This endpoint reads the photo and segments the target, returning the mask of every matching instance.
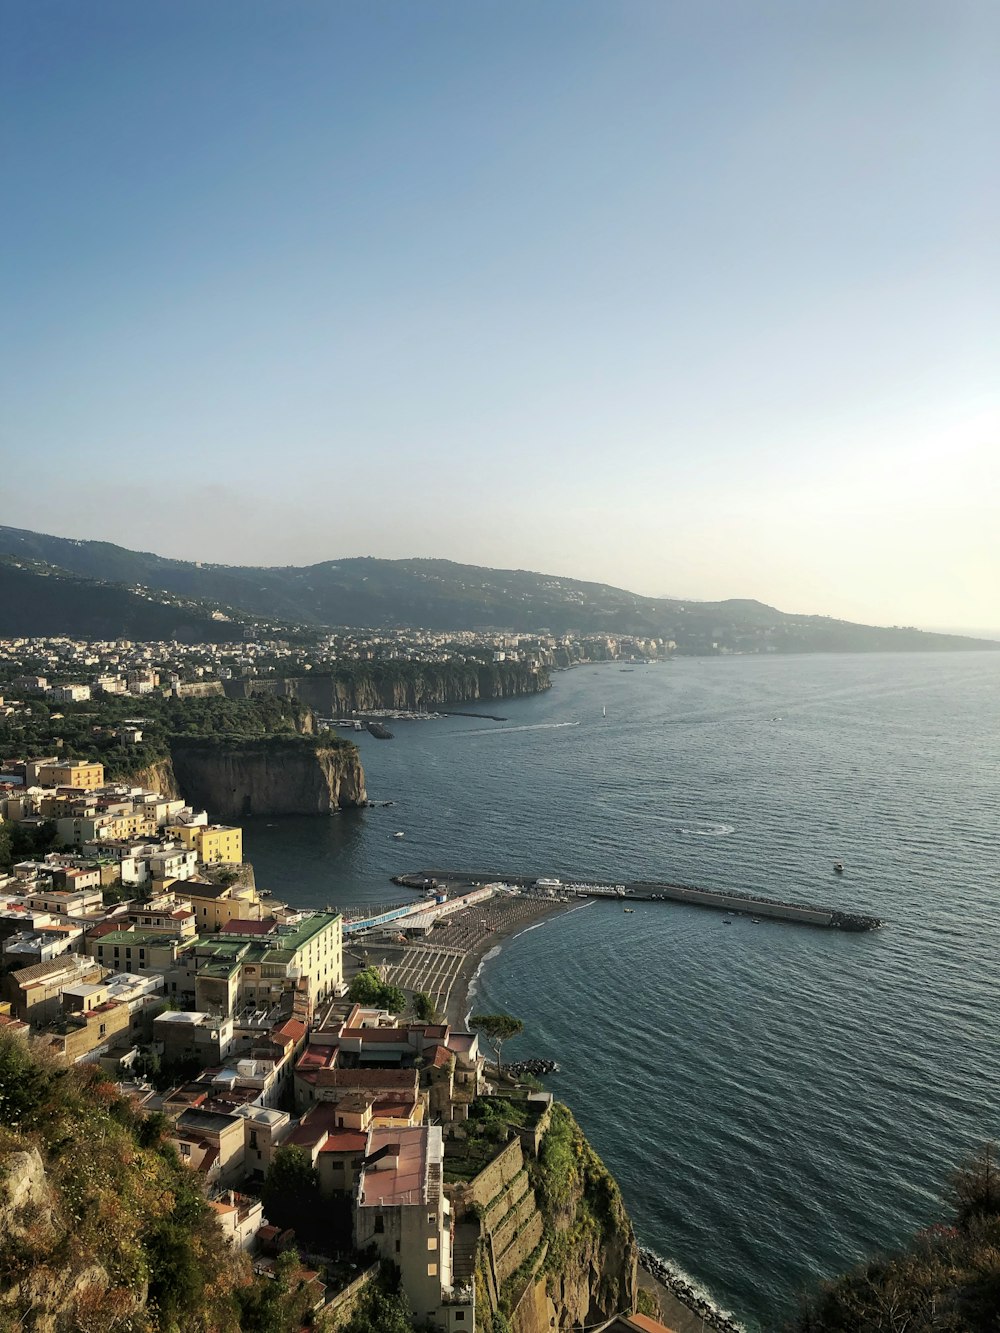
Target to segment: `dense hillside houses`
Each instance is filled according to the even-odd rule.
[[[318,1203],[336,1222],[339,1247],[398,1267],[401,1291],[420,1324],[451,1332],[476,1327],[474,1284],[467,1268],[457,1275],[453,1259],[455,1229],[445,1181],[445,1135],[466,1125],[477,1098],[490,1089],[477,1035],[441,1023],[406,1021],[386,1010],[361,1006],[346,998],[342,920],[338,913],[298,910],[259,891],[242,859],[242,830],[209,822],[209,815],[146,788],[106,782],[101,764],[30,756],[4,762],[0,771],[0,831],[54,831],[54,846],[0,870],[0,1029],[29,1038],[60,1064],[97,1066],[117,1080],[141,1111],[163,1113],[178,1156],[198,1180],[232,1246],[262,1256],[291,1243],[287,1216],[272,1224],[265,1205],[271,1180],[294,1162],[312,1174]],[[334,1296],[317,1277],[317,1319]]]

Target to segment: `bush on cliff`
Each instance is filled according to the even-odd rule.
[[[197,1176],[182,1164],[172,1146],[163,1140],[163,1118],[142,1116],[96,1068],[57,1065],[43,1044],[0,1032],[0,1302],[0,1329],[54,1328],[99,1333],[114,1329],[145,1333],[240,1333],[240,1296],[256,1285],[247,1259],[229,1247],[200,1190]]]
[[[918,1234],[903,1251],[870,1260],[845,1276],[822,1285],[818,1293],[806,1301],[797,1317],[786,1326],[788,1333],[996,1333],[1000,1308],[1000,1179],[996,1145],[989,1144],[954,1173],[947,1193],[955,1211],[951,1223],[936,1225]]]

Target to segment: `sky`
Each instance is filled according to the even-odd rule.
[[[217,0],[4,0],[0,6],[0,523],[194,559],[251,564],[300,564],[352,555],[429,556],[576,576],[661,595],[758,598],[785,609],[881,623],[1000,627],[1000,6],[989,0]]]

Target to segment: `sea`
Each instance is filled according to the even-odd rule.
[[[620,1184],[639,1239],[753,1332],[781,1328],[806,1290],[943,1217],[948,1172],[987,1139],[1000,1137],[1000,980],[997,967],[1000,918],[1000,652],[963,654],[756,656],[583,666],[557,673],[544,695],[471,707],[481,715],[392,723],[393,741],[359,737],[371,798],[396,804],[337,816],[248,822],[245,843],[260,885],[305,906],[401,901],[409,895],[388,883],[393,873],[430,867],[618,880],[646,877],[865,911],[886,920],[877,933],[851,934],[737,917],[678,904],[640,903],[630,915],[610,901],[577,907],[511,939],[484,964],[476,984],[476,1007],[515,1013],[526,1025],[508,1055],[554,1058],[561,1066],[547,1085],[568,1103]]]

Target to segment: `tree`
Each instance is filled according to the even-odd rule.
[[[382,979],[375,966],[368,966],[356,974],[350,984],[348,991],[348,998],[353,1002],[368,1006],[377,1006],[383,987]]]
[[[270,1222],[284,1229],[290,1227],[301,1233],[307,1233],[315,1224],[320,1202],[319,1182],[318,1175],[307,1153],[297,1146],[283,1146],[278,1148],[267,1174],[262,1192],[265,1211]]]
[[[402,1012],[406,1007],[406,998],[404,992],[397,986],[385,983],[375,966],[368,966],[354,976],[348,991],[348,997],[352,1002],[361,1004],[367,1007],[382,1008],[394,1013]]]
[[[426,992],[421,991],[414,994],[412,1000],[412,1006],[415,1017],[421,1022],[428,1023],[435,1023],[438,1018],[437,1007],[433,998]]]
[[[378,1006],[395,1014],[401,1013],[407,1006],[406,995],[398,986],[385,984],[382,989]]]
[[[957,1221],[962,1227],[975,1219],[1000,1215],[1000,1152],[995,1142],[987,1142],[975,1155],[961,1164],[952,1174],[949,1181],[948,1199],[954,1205]]]
[[[503,1044],[508,1040],[522,1033],[524,1029],[524,1021],[505,1013],[477,1014],[470,1016],[470,1024],[481,1031],[491,1046],[496,1056],[498,1073],[502,1073],[501,1057]]]

